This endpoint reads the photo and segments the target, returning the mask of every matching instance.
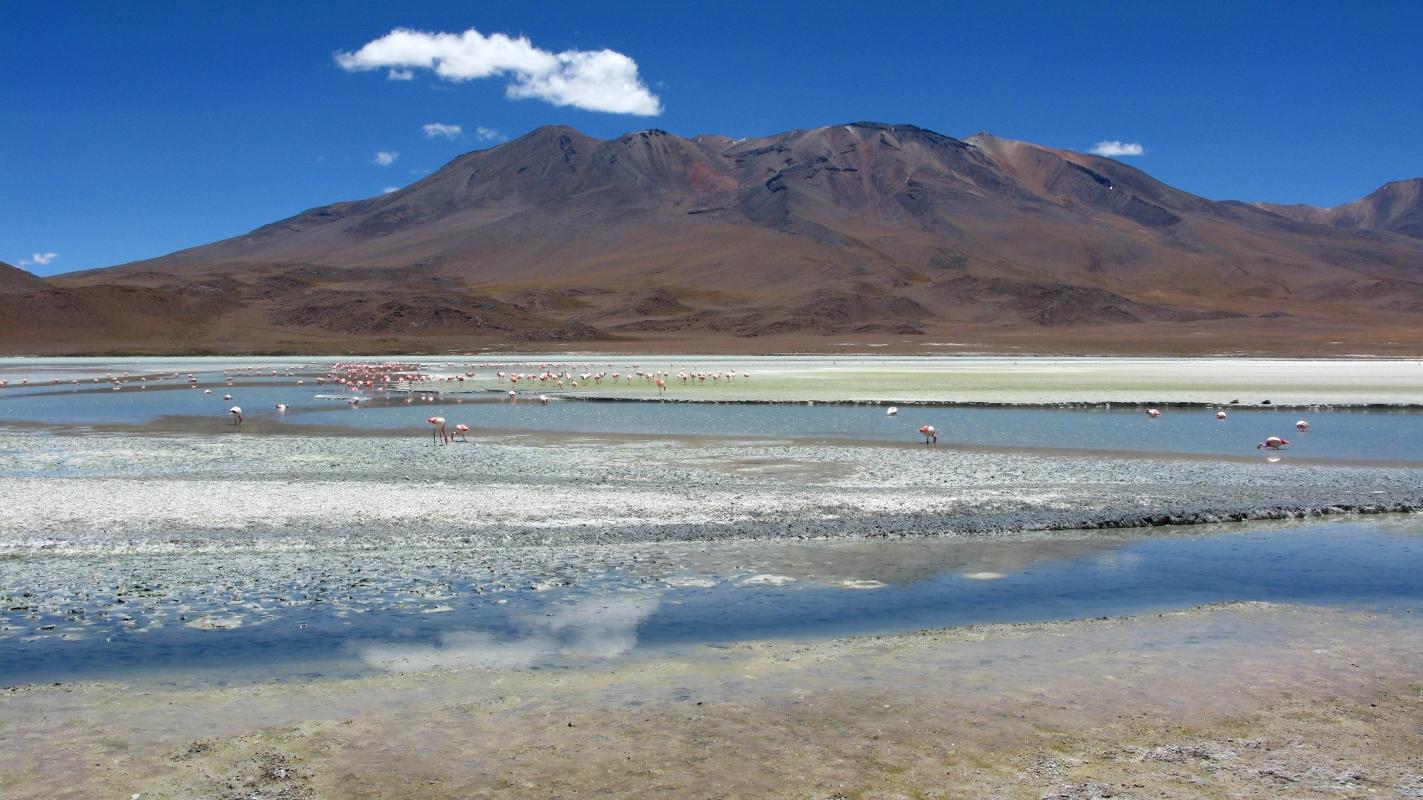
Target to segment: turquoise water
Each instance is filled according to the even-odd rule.
[[[606,402],[553,398],[547,406],[536,403],[537,392],[521,392],[518,402],[511,402],[502,391],[457,395],[365,393],[354,407],[341,390],[315,385],[315,372],[299,377],[236,378],[230,386],[218,376],[207,376],[198,389],[186,388],[186,379],[127,383],[118,392],[103,384],[12,386],[0,391],[0,424],[63,427],[145,426],[149,430],[203,431],[214,435],[234,432],[227,408],[242,406],[246,419],[242,430],[249,435],[315,432],[314,426],[335,426],[360,433],[428,435],[427,416],[445,416],[451,429],[457,422],[472,426],[476,436],[497,436],[514,432],[656,436],[702,436],[916,443],[920,425],[935,425],[942,445],[1084,449],[1169,454],[1256,455],[1255,444],[1272,435],[1292,441],[1282,455],[1315,459],[1423,461],[1423,413],[1413,410],[1312,410],[1232,409],[1222,422],[1207,408],[1164,408],[1160,419],[1147,419],[1142,406],[1067,408],[912,405],[890,418],[884,405]],[[1302,417],[1312,423],[1308,433],[1297,433],[1294,423]]]

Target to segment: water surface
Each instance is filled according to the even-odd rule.
[[[759,639],[804,639],[985,623],[1021,622],[1145,613],[1225,601],[1269,601],[1402,610],[1423,608],[1423,518],[1404,516],[1285,524],[1221,525],[1209,529],[1121,536],[1064,533],[1001,539],[718,544],[544,552],[544,564],[502,565],[494,554],[463,551],[309,556],[227,556],[206,565],[191,557],[70,558],[20,557],[0,561],[4,630],[0,632],[0,684],[137,674],[221,681],[456,667],[567,667],[668,648]]]

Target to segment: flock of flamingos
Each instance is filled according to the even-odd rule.
[[[614,364],[564,363],[515,364],[496,362],[473,364],[447,363],[442,366],[464,370],[453,374],[432,374],[422,371],[425,365],[400,361],[372,362],[354,361],[328,365],[325,374],[314,379],[317,386],[329,385],[351,393],[341,398],[354,406],[362,402],[362,392],[406,392],[408,404],[423,392],[440,392],[429,385],[466,383],[478,377],[473,368],[493,370],[497,384],[508,385],[507,395],[510,402],[519,402],[519,385],[553,391],[608,385],[645,385],[655,388],[660,397],[666,394],[671,379],[680,385],[718,384],[749,380],[751,373],[729,369],[711,372],[683,370],[674,375],[666,370],[645,371],[635,364],[626,371],[611,371]],[[280,369],[267,366],[225,369],[223,382],[230,387],[238,377],[297,377],[297,372],[316,365],[300,365]],[[432,426],[432,443],[440,445],[466,441],[471,426],[458,422],[451,430],[445,417],[431,416],[425,421]],[[131,376],[126,371],[118,377],[111,373],[91,379],[93,383],[108,382],[116,392],[135,381],[140,388],[147,388],[148,380],[181,379],[180,373]],[[1256,445],[1256,449],[1278,451],[1291,442],[1279,436],[1270,436]],[[927,423],[917,429],[927,445],[937,444],[937,429]],[[234,405],[226,412],[239,430],[244,419],[242,407]],[[201,387],[196,373],[186,373],[187,386],[193,390]],[[1162,417],[1158,408],[1147,408],[1144,413],[1153,420]],[[1301,434],[1311,427],[1303,418],[1294,424]],[[540,392],[535,399],[544,406],[549,404],[548,395]],[[887,408],[886,415],[895,417],[900,410],[894,405]],[[1216,420],[1226,420],[1227,412],[1221,409],[1215,412]],[[275,403],[277,412],[288,411],[287,403]],[[0,389],[6,388],[10,381],[0,378]],[[52,378],[50,384],[62,384],[61,378]],[[18,385],[30,385],[29,379],[20,379]],[[296,379],[296,385],[305,385],[305,379]],[[70,379],[73,385],[81,384],[78,379]],[[507,371],[519,366],[524,371]],[[223,398],[230,401],[233,395],[225,394]],[[203,394],[213,394],[208,387]]]

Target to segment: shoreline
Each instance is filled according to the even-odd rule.
[[[1423,786],[1423,698],[1418,681],[1423,635],[1420,615],[1260,603],[1232,603],[1158,614],[1044,623],[982,625],[816,642],[756,641],[720,648],[678,648],[598,669],[543,671],[497,667],[213,687],[98,681],[0,690],[0,790],[17,800],[141,795],[145,797],[406,797],[416,800],[479,797],[545,797],[589,792],[609,796],[928,797],[1087,798],[1291,796],[1414,796]]]

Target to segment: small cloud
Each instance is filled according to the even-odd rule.
[[[1097,155],[1110,157],[1133,156],[1140,156],[1145,154],[1145,148],[1140,143],[1130,142],[1124,142],[1116,140],[1104,140],[1097,143],[1089,152]]]
[[[388,194],[393,193],[399,191],[400,187],[392,186],[387,186],[382,191],[383,194]]]
[[[407,69],[390,69],[387,74],[387,80],[392,81],[412,81],[415,76],[413,70]]]
[[[372,159],[372,163],[384,167],[389,166],[395,162],[399,156],[398,152],[392,151],[378,151]]]
[[[59,257],[59,253],[52,252],[35,253],[28,259],[23,259],[18,262],[21,267],[34,265],[39,266],[46,266]]]
[[[453,140],[459,138],[463,133],[462,127],[458,125],[439,123],[430,123],[422,126],[425,137],[430,139],[439,138],[444,138],[448,140]]]
[[[388,78],[420,69],[431,69],[439,78],[454,83],[493,77],[507,77],[506,96],[511,99],[538,99],[563,108],[569,106],[591,111],[648,116],[658,116],[664,111],[660,100],[642,81],[635,60],[614,50],[567,50],[556,53],[535,47],[527,37],[514,38],[500,32],[486,36],[472,28],[460,33],[434,33],[398,28],[352,52],[338,52],[333,56],[340,67],[350,73],[388,68]]]
[[[480,141],[484,142],[503,141],[506,137],[502,132],[496,129],[480,126],[475,129],[476,138]]]

